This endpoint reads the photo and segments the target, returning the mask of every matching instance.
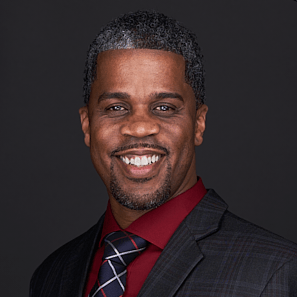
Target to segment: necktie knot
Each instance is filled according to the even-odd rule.
[[[104,240],[105,247],[101,265],[98,276],[98,280],[92,290],[88,297],[98,297],[102,296],[113,297],[120,296],[125,292],[126,276],[126,267],[147,247],[147,241],[137,235],[124,231],[117,231],[107,235]]]
[[[105,244],[105,248],[103,258],[105,260],[109,260],[113,262],[127,266],[146,248],[147,241],[136,235],[128,232],[122,231],[117,231],[107,235],[104,240]]]

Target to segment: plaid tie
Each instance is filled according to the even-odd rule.
[[[99,272],[97,281],[91,291],[88,297],[117,297],[122,296],[125,290],[126,278],[126,268],[146,247],[147,241],[131,233],[123,231],[117,231],[107,235],[104,240],[105,244],[105,248],[101,266]]]

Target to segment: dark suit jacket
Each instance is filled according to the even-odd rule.
[[[212,189],[205,196],[180,225],[166,246],[146,280],[138,296],[146,297],[167,296],[235,296],[246,297],[261,296],[278,297],[297,296],[297,245],[240,218],[227,211],[227,205]],[[47,258],[35,272],[31,280],[30,297],[83,297],[83,292],[92,258],[97,248],[104,219],[102,216],[98,223],[85,233],[61,247]]]

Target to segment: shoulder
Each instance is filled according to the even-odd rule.
[[[208,239],[201,241],[201,247],[203,252],[210,261],[212,266],[217,266],[218,271],[224,272],[223,274],[229,275],[238,286],[242,287],[247,286],[247,288],[253,285],[255,290],[264,295],[282,291],[283,296],[288,296],[290,291],[297,292],[297,245],[290,241],[241,218],[226,210],[221,222],[220,229]]]
[[[40,270],[44,268],[46,269],[50,266],[61,261],[66,257],[68,258],[71,257],[75,257],[75,255],[78,255],[85,244],[92,240],[94,232],[96,231],[96,225],[92,227],[87,231],[68,242],[63,245],[49,255],[40,265],[37,269],[36,271]]]
[[[205,279],[200,276],[200,271],[204,271],[204,275],[208,275],[208,282],[213,277],[212,284],[217,284],[211,289],[218,292],[223,288],[221,286],[228,288],[233,284],[235,289],[243,295],[250,291],[250,296],[260,296],[262,292],[269,295],[272,291],[283,292],[279,296],[289,296],[287,292],[297,292],[297,244],[243,219],[228,211],[226,203],[213,191],[209,191],[193,211],[186,223],[200,250],[203,256],[203,260],[197,265],[197,270],[193,271],[193,278],[198,279],[203,278],[200,285],[204,284]]]
[[[237,247],[241,244],[248,245],[251,249],[260,253],[268,254],[272,253],[280,258],[286,259],[297,258],[297,244],[263,228],[245,220],[226,210],[221,223],[221,229],[224,236],[233,242],[236,242]]]
[[[222,217],[217,230],[212,236],[201,241],[201,245],[207,249],[213,249],[208,245],[214,241],[215,241],[220,245],[215,248],[225,252],[231,258],[238,263],[242,262],[246,268],[250,268],[254,270],[258,267],[260,271],[267,269],[277,270],[286,263],[289,262],[295,263],[297,268],[297,244],[246,220],[241,218],[234,214],[226,210]]]
[[[297,295],[297,244],[243,219],[226,210],[222,223],[221,232],[217,232],[219,237],[223,236],[228,243],[228,251],[235,262],[240,263],[240,271],[251,284],[259,283],[263,290],[261,296],[269,296],[276,292],[282,292],[280,296],[289,296],[289,292],[295,292]]]
[[[100,230],[100,220],[99,223],[95,225],[84,233],[60,247],[46,258],[35,271],[30,282],[30,296],[54,296],[54,295],[58,296],[60,295],[56,292],[59,288],[63,278],[71,279],[74,272],[80,270],[83,274],[83,270],[87,267],[93,249],[96,244],[96,240],[98,237],[98,233]]]
[[[263,257],[267,254],[271,253],[281,258],[286,259],[297,258],[297,244],[290,241],[242,218],[239,217],[228,210],[228,205],[216,194],[214,190],[209,190],[208,193],[198,205],[196,214],[193,214],[197,225],[197,218],[201,218],[199,224],[201,230],[201,225],[206,229],[212,228],[213,231],[208,234],[209,240],[212,239],[222,241],[221,247],[231,248],[231,247],[239,252],[243,252],[248,250],[259,254],[263,253]],[[192,231],[197,232],[198,228],[191,227]]]

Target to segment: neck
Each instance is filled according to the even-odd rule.
[[[132,223],[150,210],[132,210],[119,204],[113,197],[110,197],[110,199],[111,209],[114,217],[121,229],[125,229],[126,228]]]

